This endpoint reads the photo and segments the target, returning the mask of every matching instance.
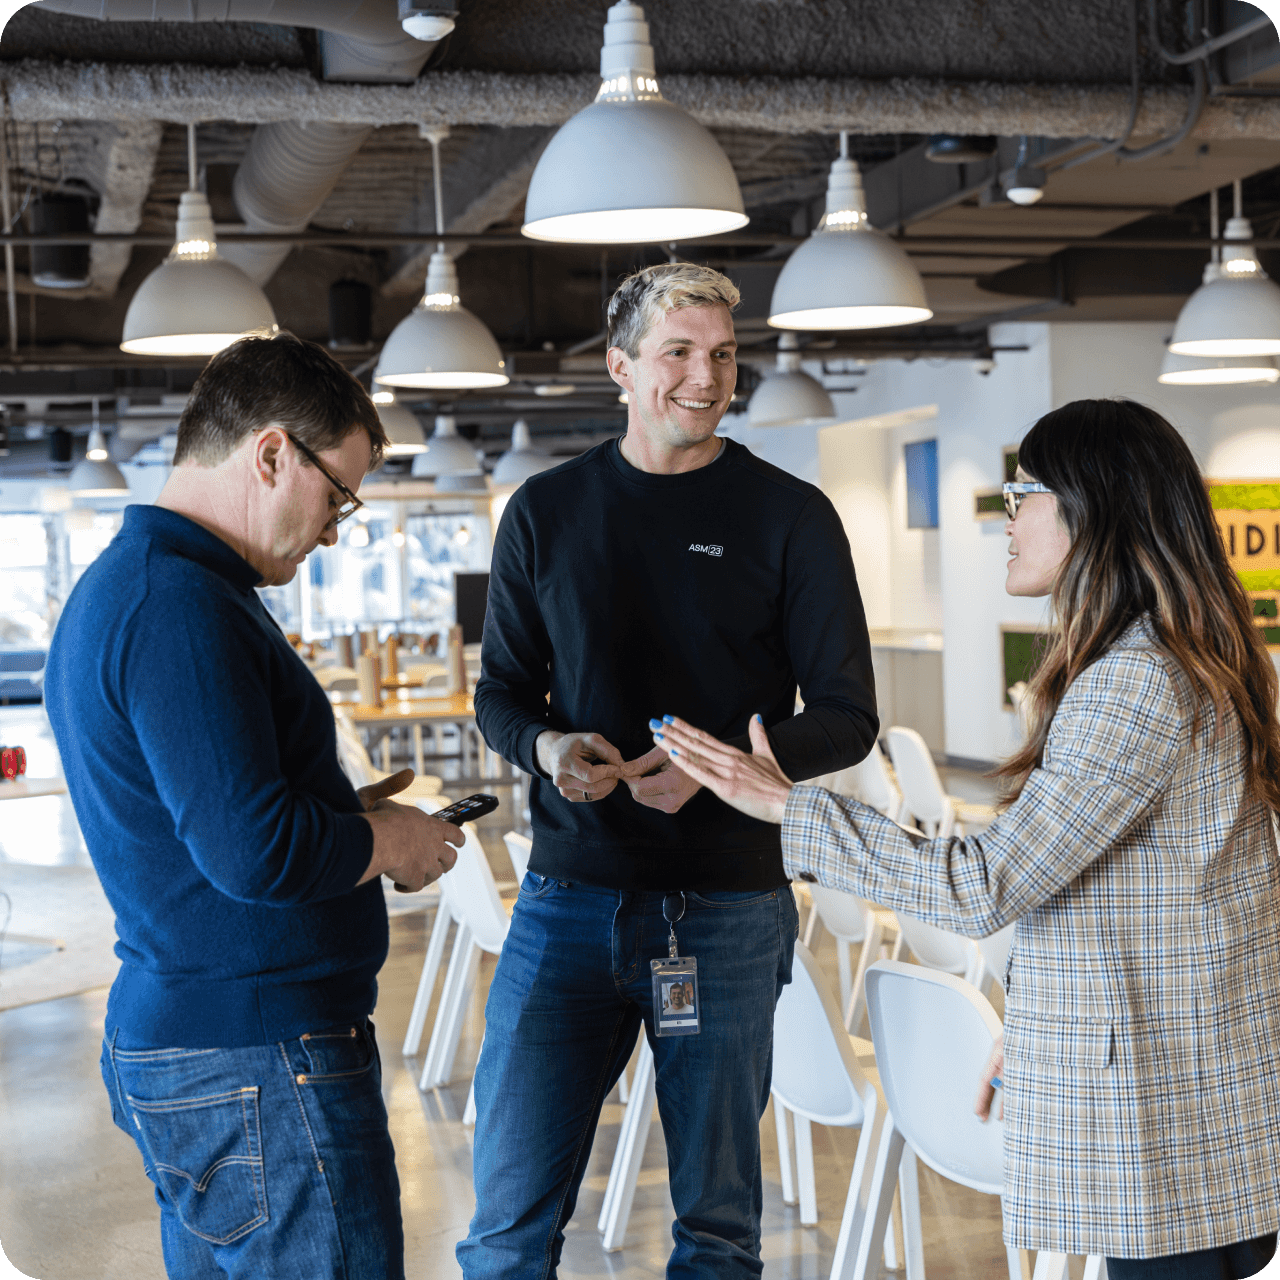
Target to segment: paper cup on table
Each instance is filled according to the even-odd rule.
[[[378,660],[375,654],[366,653],[360,657],[357,670],[360,702],[366,706],[381,706],[381,695]]]
[[[397,636],[393,634],[386,642],[384,646],[384,669],[385,679],[394,680],[398,678],[398,655],[397,651],[399,641]]]

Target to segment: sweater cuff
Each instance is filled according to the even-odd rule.
[[[550,728],[544,721],[532,721],[517,734],[516,749],[517,762],[522,770],[531,776],[545,779],[549,776],[538,765],[536,749],[536,742],[539,736]]]
[[[323,891],[313,896],[316,900],[354,891],[367,870],[373,856],[374,836],[372,825],[360,814],[338,814],[336,818],[339,828],[338,848],[333,866],[327,876]]]

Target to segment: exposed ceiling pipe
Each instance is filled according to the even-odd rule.
[[[326,79],[412,82],[437,42],[422,42],[408,35],[400,25],[396,0],[41,0],[40,8],[82,18],[108,21],[167,22],[256,22],[310,28],[326,33],[325,65]]]
[[[414,81],[436,44],[410,38],[400,27],[396,0],[43,0],[42,7],[66,14],[107,21],[254,21],[315,28],[327,38],[322,48],[326,78],[378,82]],[[305,230],[371,132],[372,126],[322,120],[259,124],[237,173],[232,194],[247,232],[294,233]],[[267,284],[289,253],[291,245],[239,245],[225,241],[219,251],[260,286]]]
[[[275,233],[303,232],[371,132],[371,127],[334,122],[286,123],[258,125],[236,174],[233,189],[234,200],[247,231]],[[237,244],[229,237],[221,242],[219,254],[239,267],[260,286],[268,282],[292,249],[288,244]]]

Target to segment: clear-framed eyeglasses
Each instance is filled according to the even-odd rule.
[[[1002,487],[1003,498],[1006,511],[1011,520],[1016,518],[1021,502],[1026,495],[1034,493],[1044,493],[1048,494],[1053,492],[1049,487],[1037,482],[1005,482]]]

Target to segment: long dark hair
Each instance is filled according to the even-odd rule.
[[[1160,644],[1172,655],[1202,695],[1212,701],[1221,727],[1230,703],[1243,726],[1247,787],[1274,809],[1280,809],[1280,725],[1276,719],[1277,676],[1240,581],[1230,567],[1198,466],[1180,434],[1157,412],[1131,400],[1079,400],[1043,416],[1019,445],[1019,465],[1030,477],[1052,489],[1072,544],[1053,587],[1052,604],[1057,625],[1027,692],[1030,714],[1027,744],[996,771],[1012,800],[1033,768],[1041,765],[1050,723],[1070,683],[1102,655],[1137,618],[1148,614]]]

